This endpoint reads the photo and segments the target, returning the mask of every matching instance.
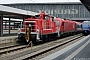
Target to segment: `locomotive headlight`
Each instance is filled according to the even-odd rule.
[[[29,24],[29,27],[31,27],[31,24]]]
[[[36,33],[39,33],[39,29],[36,29]]]

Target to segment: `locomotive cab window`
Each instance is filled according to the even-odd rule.
[[[56,22],[56,27],[59,26],[60,22],[56,20],[53,22]]]
[[[49,19],[48,15],[45,15],[44,19],[47,20]]]
[[[36,18],[40,19],[40,15],[35,15]]]
[[[62,22],[62,26],[64,26],[64,22]]]

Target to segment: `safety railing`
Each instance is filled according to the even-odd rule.
[[[22,27],[21,30],[26,30],[27,27],[31,27],[31,32],[36,32],[36,29],[39,29],[40,31],[45,30],[51,30],[52,28],[53,26],[54,28],[54,24],[51,22],[42,22],[42,25],[41,26],[35,25],[29,25],[31,26],[27,25],[23,25],[23,29]]]

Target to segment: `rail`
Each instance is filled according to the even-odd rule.
[[[72,36],[71,38],[74,38],[74,39],[70,39],[70,37],[67,37],[59,40],[55,40],[56,41],[48,42],[48,43],[42,44],[37,46],[35,46],[31,49],[31,47],[26,48],[27,46],[26,45],[25,48],[18,51],[18,50],[16,52],[12,52],[10,53],[8,52],[8,54],[7,55],[5,55],[0,58],[3,60],[3,59],[6,59],[7,60],[7,59],[16,59],[16,60],[19,59],[20,60],[20,59],[27,59],[29,57],[30,58],[30,56],[32,57],[33,56],[33,57],[36,56],[38,53],[40,54],[40,52],[42,52],[45,51],[49,49],[49,50],[55,48],[56,46],[58,47],[59,46],[63,45],[64,44],[69,42],[81,37],[80,36],[83,36],[81,35],[79,36],[79,35]],[[45,48],[48,48],[48,49],[45,49]],[[17,56],[18,58],[16,58]],[[76,37],[76,38],[73,37]],[[7,58],[4,58],[7,57]],[[54,46],[54,45],[56,45]],[[42,49],[44,49],[42,50]],[[11,54],[9,55],[9,54]],[[78,37],[77,37],[78,36]],[[68,40],[67,39],[68,39]],[[70,39],[70,40],[69,40]],[[66,41],[66,42],[65,41]],[[53,46],[53,47],[52,46]],[[30,49],[31,49],[31,50]],[[12,57],[11,57],[12,56]],[[19,57],[18,56],[19,56]],[[21,58],[22,57],[22,58]]]

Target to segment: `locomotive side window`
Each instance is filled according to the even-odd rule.
[[[64,26],[64,22],[62,22],[62,26]]]
[[[49,16],[48,15],[44,15],[43,18],[43,19],[48,20],[49,18]],[[40,19],[40,15],[35,15],[36,18]]]
[[[40,19],[40,15],[36,15],[35,17],[39,19]]]
[[[47,15],[43,18],[46,20],[48,20],[48,16]]]
[[[56,27],[59,26],[60,22],[56,20],[53,22],[56,22]]]

